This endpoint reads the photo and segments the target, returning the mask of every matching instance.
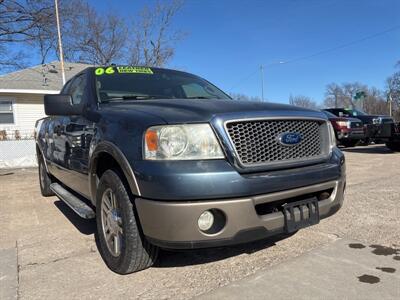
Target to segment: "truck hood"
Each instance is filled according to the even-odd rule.
[[[130,110],[137,111],[159,117],[167,123],[185,123],[208,122],[215,117],[222,115],[234,118],[240,116],[240,118],[248,118],[274,116],[300,116],[317,117],[327,119],[325,115],[318,111],[301,108],[288,105],[271,103],[230,100],[206,99],[158,99],[156,100],[139,100],[123,102],[118,102],[106,104],[110,110],[122,110],[126,113]]]

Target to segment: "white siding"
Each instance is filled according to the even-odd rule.
[[[23,136],[33,133],[35,122],[39,119],[45,117],[43,101],[43,95],[35,94],[0,94],[0,100],[13,100],[14,124],[0,124],[0,130],[5,130],[12,135],[12,132],[18,129]]]

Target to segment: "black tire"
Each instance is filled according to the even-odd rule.
[[[386,142],[386,147],[395,152],[399,152],[400,150],[400,142]]]
[[[45,165],[41,156],[39,156],[38,161],[38,169],[40,188],[42,196],[46,197],[53,196],[55,195],[53,191],[50,188],[51,183],[53,183],[51,176],[47,173]]]
[[[97,234],[97,239],[100,253],[107,266],[113,271],[119,274],[127,274],[145,269],[151,267],[156,261],[158,254],[158,248],[147,241],[142,232],[132,199],[129,195],[128,189],[118,172],[111,170],[107,170],[101,177],[96,195],[96,212]],[[107,244],[106,237],[106,231],[102,222],[102,211],[104,203],[103,196],[112,190],[118,210],[117,214],[120,221],[119,225],[121,228],[119,253],[112,253],[110,249],[110,243]]]
[[[357,140],[349,140],[347,141],[342,141],[341,144],[345,147],[355,147],[359,141]]]

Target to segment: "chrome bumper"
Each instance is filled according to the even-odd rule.
[[[304,195],[330,190],[331,194],[328,198],[319,201],[319,213],[321,220],[337,212],[342,205],[344,199],[345,177],[338,180],[295,189],[245,198],[186,202],[155,201],[137,198],[135,202],[143,232],[150,242],[159,246],[167,248],[199,248],[235,244],[255,240],[285,232],[285,223],[283,211],[274,212],[261,215],[257,213],[256,206],[261,204],[292,199]],[[214,209],[224,212],[226,223],[218,233],[207,234],[199,230],[197,221],[200,215],[206,210]],[[295,219],[301,218],[299,209],[295,214]]]

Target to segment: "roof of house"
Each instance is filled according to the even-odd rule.
[[[58,93],[61,89],[63,85],[62,80],[61,66],[60,62],[53,62],[36,66],[20,70],[3,75],[0,76],[0,92],[7,93],[34,93],[38,94],[43,93]],[[91,66],[87,64],[77,63],[66,63],[64,65],[66,80],[88,67]]]

